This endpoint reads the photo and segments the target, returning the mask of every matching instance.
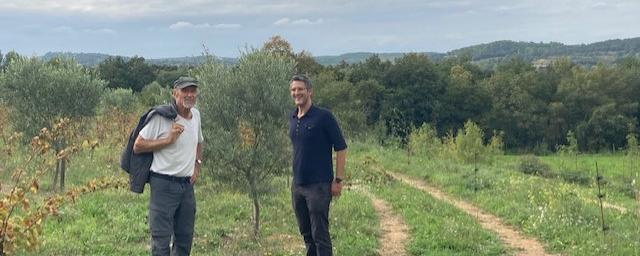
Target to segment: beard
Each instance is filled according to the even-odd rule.
[[[183,107],[189,109],[193,108],[194,107],[196,102],[194,101],[196,100],[192,100],[184,99],[182,102]]]

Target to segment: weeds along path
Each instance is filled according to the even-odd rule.
[[[622,206],[620,206],[616,204],[606,202],[602,202],[602,205],[604,208],[616,210],[622,214],[628,212],[628,209]],[[598,205],[599,203],[599,201],[590,199],[585,199],[583,198],[584,201]],[[638,209],[636,213],[637,214],[640,216],[640,209]]]
[[[476,219],[483,228],[490,230],[496,233],[506,246],[513,248],[517,250],[515,254],[521,256],[531,256],[552,255],[546,253],[542,244],[535,239],[526,237],[521,234],[515,229],[503,223],[501,219],[493,215],[486,213],[477,207],[465,201],[452,198],[438,189],[423,182],[398,173],[386,172],[394,178],[426,192],[435,198],[451,204],[465,212]]]
[[[378,255],[385,256],[403,256],[407,255],[405,248],[409,237],[408,232],[408,227],[400,216],[394,214],[387,202],[376,197],[364,188],[362,187],[355,187],[355,189],[361,192],[368,197],[369,197],[377,214],[380,218],[379,225],[382,232],[381,236],[379,239],[380,248],[378,250]]]

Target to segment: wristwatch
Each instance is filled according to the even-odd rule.
[[[201,165],[202,164],[202,160],[201,159],[197,159],[196,162],[196,164]]]
[[[338,177],[335,177],[335,182],[339,184],[344,180]]]

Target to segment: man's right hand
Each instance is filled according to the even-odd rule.
[[[170,141],[171,144],[175,142],[180,135],[184,130],[184,126],[175,122],[172,124],[172,128],[170,132],[168,137]]]

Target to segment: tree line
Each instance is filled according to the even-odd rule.
[[[331,66],[320,65],[306,50],[296,53],[285,39],[275,36],[266,42],[261,49],[290,59],[296,63],[295,72],[311,75],[314,86],[314,103],[332,109],[343,125],[346,133],[354,136],[375,134],[383,140],[389,136],[404,140],[412,131],[423,124],[430,124],[440,136],[455,134],[468,120],[478,124],[485,133],[486,139],[501,133],[506,150],[546,152],[557,150],[558,146],[567,144],[567,135],[571,133],[577,138],[579,150],[592,152],[626,147],[628,134],[637,135],[640,92],[640,58],[628,57],[613,64],[602,63],[588,67],[577,64],[566,58],[555,59],[547,66],[535,68],[529,60],[516,57],[503,61],[493,70],[486,70],[473,63],[469,53],[434,61],[424,54],[410,53],[391,61],[373,55],[363,62],[351,64],[345,62]],[[100,82],[117,106],[133,99],[128,94],[145,95],[145,104],[155,104],[167,97],[171,81],[193,70],[196,66],[176,66],[150,65],[140,56],[126,60],[121,57],[109,57],[94,68],[76,68]],[[4,75],[2,90],[9,90],[3,100],[24,92],[10,80],[7,71],[13,61],[21,58],[15,52],[8,52],[0,65]],[[58,59],[53,59],[42,65],[73,66]],[[50,112],[56,106],[53,99],[48,99]],[[94,88],[98,82],[85,82]],[[34,75],[23,70],[25,76]]]

